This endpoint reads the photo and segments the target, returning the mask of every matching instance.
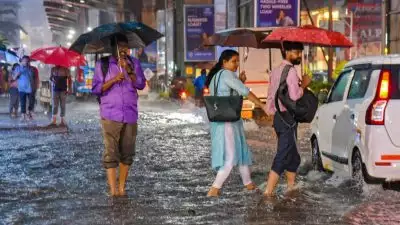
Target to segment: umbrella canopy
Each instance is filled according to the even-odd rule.
[[[40,61],[46,64],[50,64],[55,65],[66,67],[77,66],[75,67],[81,66],[86,64],[86,62],[84,56],[80,55],[79,53],[75,52],[63,47],[59,46],[60,47],[55,47],[41,48],[36,50],[32,52],[31,57],[31,59]]]
[[[224,30],[216,33],[210,37],[208,45],[213,46],[236,47],[241,47],[262,48],[264,49],[269,48],[280,48],[280,43],[265,43],[261,42],[273,31],[273,28],[255,28],[237,28]]]
[[[5,49],[0,49],[0,62],[3,63],[12,64],[19,63],[19,57],[13,51]]]
[[[349,48],[353,46],[352,42],[347,39],[344,35],[338,32],[333,31],[329,31],[325,29],[315,27],[310,25],[308,25],[301,27],[284,27],[276,29],[262,41],[265,43],[274,43],[286,41],[294,42],[298,42],[309,45],[324,47],[338,47]]]
[[[143,48],[160,38],[164,36],[157,31],[139,22],[126,22],[124,23],[114,23],[102,25],[94,29],[90,32],[83,34],[71,45],[70,49],[76,51],[80,53],[84,53],[88,54],[93,53],[111,53],[112,51],[111,45],[110,41],[112,36],[119,33],[124,35],[128,38],[128,42],[129,48]]]

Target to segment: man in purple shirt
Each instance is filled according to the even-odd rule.
[[[304,75],[300,81],[300,79],[294,66],[301,63],[303,47],[302,43],[288,42],[284,42],[283,45],[282,55],[284,60],[280,66],[271,71],[270,83],[265,111],[274,116],[273,126],[278,138],[278,147],[267,182],[267,186],[264,195],[268,197],[272,196],[281,174],[285,173],[287,179],[288,191],[294,190],[295,184],[296,173],[301,161],[296,145],[297,137],[297,123],[292,115],[287,110],[282,103],[278,99],[279,108],[281,113],[277,113],[277,105],[275,105],[275,96],[280,85],[280,81],[285,67],[290,67],[286,80],[289,96],[292,101],[298,101],[303,95],[303,90],[308,87],[311,81],[310,77]]]
[[[142,69],[138,60],[128,56],[128,41],[125,35],[118,34],[111,38],[111,45],[113,48],[113,53],[108,59],[108,70],[107,74],[103,75],[102,68],[102,61],[97,62],[94,75],[92,93],[96,95],[100,96],[100,107],[101,121],[105,147],[103,155],[103,164],[106,169],[108,182],[111,196],[126,195],[125,190],[125,186],[130,166],[133,161],[133,157],[135,153],[135,146],[137,131],[138,109],[138,97],[137,90],[143,90],[145,86],[146,82]],[[116,178],[116,173],[119,166],[119,182],[117,191]]]

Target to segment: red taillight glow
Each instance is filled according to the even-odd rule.
[[[391,166],[391,163],[389,162],[375,162],[375,165],[378,166]]]
[[[186,92],[181,92],[180,96],[182,100],[183,99],[187,99],[187,95]]]
[[[204,88],[203,93],[205,94],[209,94],[209,89],[208,88]]]
[[[366,115],[366,124],[371,125],[384,125],[385,115],[386,106],[387,106],[390,96],[390,75],[391,77],[390,71],[384,70],[383,70],[380,75],[378,85],[376,92],[376,95],[374,99],[368,108]]]

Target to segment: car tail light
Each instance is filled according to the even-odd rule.
[[[188,99],[187,98],[187,93],[183,91],[183,92],[180,93],[180,96],[182,100]]]
[[[204,88],[203,93],[204,95],[208,95],[209,93],[209,89],[208,88]]]
[[[390,96],[390,75],[391,77],[390,71],[386,70],[382,70],[382,71],[380,75],[378,85],[376,90],[376,94],[374,99],[368,108],[366,115],[366,124],[371,125],[384,125],[385,117],[385,112]]]

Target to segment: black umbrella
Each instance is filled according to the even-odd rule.
[[[111,42],[111,38],[116,34],[122,34],[126,36],[128,40],[129,48],[143,48],[160,38],[164,36],[157,31],[139,22],[126,22],[124,23],[112,23],[99,26],[94,29],[90,32],[83,34],[71,45],[70,49],[77,52],[84,54],[97,53],[112,53]]]

